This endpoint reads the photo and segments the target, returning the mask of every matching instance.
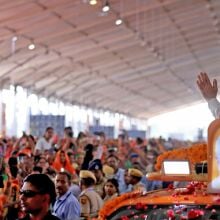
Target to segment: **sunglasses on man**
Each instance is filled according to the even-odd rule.
[[[37,192],[38,191],[26,190],[20,190],[20,195],[22,195],[26,197],[27,198],[31,198],[35,196],[40,194],[44,194],[44,193],[39,191]]]

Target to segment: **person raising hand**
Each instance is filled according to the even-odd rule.
[[[214,78],[212,83],[207,73],[203,72],[201,72],[197,77],[197,83],[199,90],[200,88],[201,93],[206,101],[207,101],[209,108],[215,118],[220,118],[220,103],[217,99],[218,87],[217,80],[215,79]]]

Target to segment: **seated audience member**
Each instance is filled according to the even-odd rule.
[[[118,186],[119,186],[117,180],[113,178],[114,179],[108,179],[104,186],[104,199],[103,201],[105,202],[117,197],[119,195],[119,191]]]
[[[132,186],[132,191],[137,190],[142,191],[146,191],[146,189],[143,183],[141,183],[141,180],[143,176],[143,174],[140,170],[132,168],[128,170],[128,174],[130,179],[129,178],[129,182]]]
[[[20,191],[20,200],[22,211],[26,212],[26,216],[19,220],[59,220],[59,218],[51,214],[49,208],[50,210],[50,205],[54,203],[56,196],[55,188],[54,184],[47,175],[43,174],[33,174],[29,175],[24,179],[22,187]]]
[[[91,171],[83,170],[81,171],[80,172],[80,186],[82,191],[80,195],[79,199],[81,206],[81,217],[85,219],[97,217],[98,216],[98,212],[101,208],[103,204],[103,202],[99,194],[94,190],[94,186],[96,182],[96,180],[95,176]]]

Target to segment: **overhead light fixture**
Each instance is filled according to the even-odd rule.
[[[30,50],[34,50],[35,48],[35,44],[32,43],[28,45],[28,49]]]
[[[14,42],[18,40],[18,37],[17,36],[13,36],[12,38],[12,42],[13,40]]]
[[[146,42],[143,38],[140,43],[140,44],[142,47],[146,46]]]
[[[13,36],[11,40],[11,53],[14,54],[16,50],[16,42],[18,39],[18,37],[17,36]]]
[[[106,1],[105,4],[102,9],[103,12],[107,12],[111,9],[110,8],[108,1]]]
[[[97,0],[90,0],[89,3],[91,5],[96,5],[97,4]]]
[[[122,24],[123,22],[121,18],[118,18],[115,22],[115,23],[117,26]]]

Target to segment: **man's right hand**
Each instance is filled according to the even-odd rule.
[[[203,96],[207,101],[213,98],[216,98],[217,96],[218,90],[217,81],[215,78],[213,81],[213,85],[211,82],[207,74],[203,72],[202,72],[198,75],[197,80],[197,84]]]

